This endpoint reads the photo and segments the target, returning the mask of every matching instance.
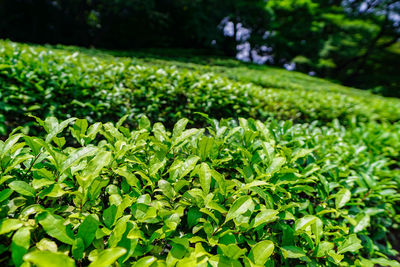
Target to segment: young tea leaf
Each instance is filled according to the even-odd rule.
[[[32,263],[36,266],[41,267],[61,267],[59,266],[68,267],[75,267],[75,263],[73,259],[70,258],[66,255],[62,253],[53,252],[49,251],[32,251],[24,256],[23,259],[28,262]]]

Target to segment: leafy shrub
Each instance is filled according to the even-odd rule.
[[[132,120],[145,113],[151,121],[162,121],[169,130],[181,117],[188,117],[194,126],[204,126],[204,119],[194,113],[202,112],[218,119],[231,117],[235,118],[242,117],[264,120],[268,118],[287,119],[297,122],[306,122],[318,120],[321,125],[338,118],[344,123],[350,120],[358,122],[375,120],[386,121],[398,121],[400,117],[400,101],[367,94],[355,93],[344,93],[337,91],[312,90],[290,86],[291,90],[272,88],[265,88],[239,82],[234,82],[222,76],[198,71],[188,71],[167,67],[137,65],[135,59],[107,57],[102,54],[98,57],[54,49],[24,45],[3,41],[0,45],[0,104],[0,134],[10,133],[15,127],[33,125],[27,114],[31,114],[41,117],[55,116],[61,119],[76,117],[86,118],[91,122],[117,121],[121,116],[128,114]],[[269,82],[281,88],[286,79],[279,82]]]
[[[369,123],[346,129],[335,121],[332,127],[272,121],[266,124],[250,119],[212,121],[207,128],[186,129],[187,119],[179,120],[170,133],[160,122],[152,125],[146,117],[141,117],[136,130],[130,131],[122,118],[115,126],[111,123],[95,123],[89,126],[86,120],[69,119],[61,123],[51,116],[44,121],[37,119],[47,133],[44,137],[27,136],[15,130],[5,142],[0,142],[0,215],[0,249],[3,264],[48,266],[49,263],[65,266],[83,265],[104,266],[117,262],[121,265],[148,266],[192,266],[196,264],[203,266],[271,266],[305,264],[316,266],[356,265],[361,266],[387,265],[400,266],[389,258],[397,253],[391,246],[400,218],[399,166],[393,166],[393,159],[399,158],[400,144],[400,125]]]

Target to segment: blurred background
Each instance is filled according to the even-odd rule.
[[[0,37],[20,42],[76,45],[117,50],[153,51],[152,53],[183,57],[187,54],[212,55],[236,58],[245,61],[282,67],[333,80],[349,86],[366,89],[387,96],[400,97],[400,1],[392,0],[256,0],[83,0],[0,0]]]

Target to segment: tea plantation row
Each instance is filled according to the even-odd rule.
[[[273,117],[277,119],[289,119],[299,122],[318,120],[322,125],[337,117],[345,123],[349,120],[358,121],[398,121],[400,117],[400,101],[362,93],[350,88],[347,94],[337,92],[317,90],[264,88],[251,84],[235,82],[221,76],[209,73],[191,72],[168,67],[147,66],[135,65],[135,59],[107,57],[96,57],[54,49],[35,47],[2,41],[0,48],[0,111],[0,133],[5,134],[18,126],[29,125],[28,113],[41,117],[55,116],[63,120],[71,116],[86,118],[91,122],[100,121],[105,122],[118,120],[122,115],[129,114],[132,119],[144,114],[152,121],[162,121],[169,129],[180,118],[187,117],[197,126],[204,126],[204,120],[194,112],[203,112],[217,119],[224,118],[252,117],[262,120]]]
[[[111,57],[95,51],[76,53],[64,50],[0,41],[0,120],[2,141],[0,143],[0,265],[5,266],[245,266],[400,266],[398,255],[400,248],[400,101],[364,93],[354,89],[334,86],[326,91],[290,85],[284,90],[281,82],[266,78],[259,83],[241,74],[232,78],[252,83],[228,80],[235,70],[225,68],[228,75],[214,67],[196,66],[194,71],[185,70],[186,63],[175,68],[162,61]],[[310,85],[324,82],[310,77]],[[211,69],[219,74],[206,73]]]

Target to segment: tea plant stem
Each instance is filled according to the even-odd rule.
[[[25,171],[24,178],[26,178],[28,174],[31,170],[34,165],[41,154],[41,151],[34,159],[32,162],[32,163],[26,172]]]

